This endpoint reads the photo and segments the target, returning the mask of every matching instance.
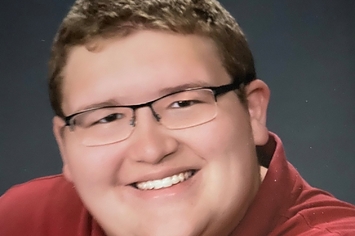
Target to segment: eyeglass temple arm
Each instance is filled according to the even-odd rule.
[[[241,84],[241,82],[239,81],[234,80],[232,83],[225,85],[217,87],[212,88],[214,92],[215,97],[217,97],[217,96],[233,90],[235,90],[239,88]]]

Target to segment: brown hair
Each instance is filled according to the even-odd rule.
[[[214,41],[218,49],[223,64],[226,70],[235,81],[242,82],[242,86],[247,84],[256,77],[253,58],[244,35],[239,26],[231,15],[215,0],[93,0],[77,0],[63,21],[58,31],[53,43],[49,67],[49,92],[51,105],[56,115],[63,117],[64,115],[61,107],[62,97],[62,85],[63,77],[62,73],[65,66],[69,51],[75,46],[83,45],[87,45],[96,39],[113,37],[118,35],[123,37],[128,35],[134,31],[146,29],[173,32],[180,34],[195,34],[210,38]],[[240,94],[240,98],[244,101],[244,96]]]

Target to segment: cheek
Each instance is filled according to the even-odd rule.
[[[183,145],[188,147],[196,156],[205,162],[204,170],[203,172],[211,188],[223,188],[238,191],[244,189],[248,189],[252,181],[253,185],[259,176],[258,160],[257,162],[256,152],[249,120],[248,115],[229,115],[227,114],[218,116],[213,121],[200,126],[185,130],[183,141]]]
[[[66,165],[72,176],[73,181],[76,186],[80,188],[94,188],[95,186],[99,186],[103,187],[112,185],[117,183],[116,182],[115,174],[121,163],[122,158],[116,158],[120,156],[120,154],[117,150],[113,150],[113,146],[97,147],[87,147],[80,145],[74,144],[67,146],[66,159]]]
[[[214,120],[205,124],[181,131],[182,138],[184,145],[188,146],[198,154],[202,158],[206,159],[206,161],[212,161],[223,156],[233,156],[236,158],[246,156],[255,155],[255,145],[253,139],[249,118],[245,111],[241,111],[237,114],[238,111],[232,112],[223,112],[223,109]]]
[[[202,158],[209,164],[218,164],[226,172],[230,171],[230,175],[236,175],[235,170],[242,175],[250,175],[254,173],[246,173],[249,172],[254,171],[257,166],[257,160],[255,148],[251,127],[250,120],[247,112],[240,106],[236,108],[226,107],[221,107],[218,116],[213,121],[197,127],[189,132],[186,136],[189,140],[184,144],[188,145],[191,143],[190,147]]]
[[[230,217],[241,218],[258,188],[260,178],[258,164],[251,130],[249,120],[247,115],[238,117],[234,116],[221,115],[211,122],[189,129],[185,130],[182,140],[184,145],[188,147],[198,158],[203,159],[205,164],[202,169],[204,185],[203,191],[204,199],[202,202],[204,206],[209,206],[210,211],[218,218],[222,219]],[[222,215],[229,211],[230,215]]]

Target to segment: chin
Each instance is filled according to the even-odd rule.
[[[166,220],[166,217],[162,219],[156,219],[156,221],[151,223],[146,222],[134,224],[129,226],[124,230],[120,227],[116,228],[117,226],[113,229],[109,230],[109,229],[104,230],[108,236],[136,235],[137,236],[197,236],[206,235],[202,233],[204,227],[199,227],[193,223],[193,222],[186,218],[179,220],[173,219],[175,220]],[[126,223],[131,224],[132,222]]]

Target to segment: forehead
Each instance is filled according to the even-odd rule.
[[[141,103],[155,98],[171,88],[181,86],[185,84],[210,85],[217,85],[228,83],[230,79],[222,64],[216,46],[212,40],[204,37],[193,35],[181,35],[163,32],[147,31],[141,31],[125,37],[107,39],[95,42],[93,50],[88,50],[87,46],[74,47],[69,54],[67,65],[64,71],[63,96],[63,109],[66,114],[80,110],[84,107],[107,100],[116,100],[120,103]]]

